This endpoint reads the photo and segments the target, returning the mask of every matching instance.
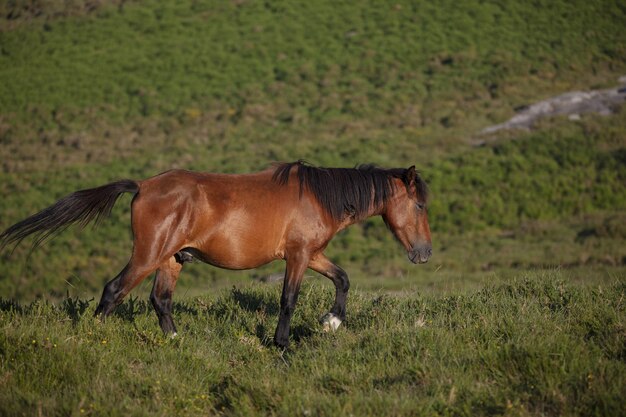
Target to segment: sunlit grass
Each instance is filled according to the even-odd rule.
[[[31,414],[58,415],[148,415],[158,412],[173,415],[291,415],[296,414],[335,415],[350,412],[360,415],[537,415],[620,415],[626,381],[624,365],[624,272],[609,283],[572,285],[568,273],[518,273],[508,284],[486,285],[484,289],[466,292],[448,291],[434,295],[404,294],[397,296],[354,290],[348,300],[348,320],[335,334],[324,333],[317,321],[333,301],[330,287],[305,282],[292,326],[292,348],[284,353],[270,345],[276,320],[280,287],[253,285],[208,296],[180,300],[173,306],[180,337],[172,339],[163,336],[148,302],[130,298],[106,324],[92,318],[94,303],[84,304],[76,297],[57,305],[41,302],[18,304],[2,301],[0,312],[3,334],[0,339],[1,371],[0,409],[9,415]]]

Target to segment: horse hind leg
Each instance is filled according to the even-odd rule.
[[[175,328],[171,318],[171,295],[173,291],[181,269],[184,262],[178,262],[176,257],[172,255],[159,262],[140,262],[133,258],[125,268],[114,278],[105,285],[100,301],[95,311],[94,315],[104,319],[111,314],[116,307],[120,304],[128,293],[158,268],[157,274],[151,295],[151,301],[157,313],[161,327],[165,333],[175,333]]]
[[[104,318],[111,314],[115,308],[120,304],[125,296],[144,279],[156,269],[157,265],[141,264],[131,259],[127,266],[114,278],[105,285],[100,301],[95,311],[95,315]]]
[[[164,333],[176,336],[177,332],[171,315],[172,305],[172,296],[181,270],[183,265],[184,261],[180,261],[178,256],[173,256],[161,265],[157,271],[150,297],[151,302],[159,319],[159,324]]]
[[[156,278],[155,283],[173,281],[172,292],[179,270],[174,274],[175,267],[170,264],[171,260],[175,260],[175,254],[183,248],[184,237],[178,231],[178,227],[172,227],[171,222],[177,218],[176,209],[161,202],[155,202],[150,194],[145,194],[142,200],[141,192],[133,201],[131,208],[131,216],[134,239],[133,254],[129,263],[115,278],[107,283],[103,291],[102,297],[95,313],[104,317],[108,316],[122,301],[124,297],[144,279],[159,268],[162,270],[161,275],[171,278]],[[168,329],[173,326],[170,319],[166,300],[160,303],[161,299],[167,300],[161,287],[168,287],[164,284],[159,284],[156,288],[155,296],[157,313],[163,312],[164,320],[169,320]],[[164,303],[165,307],[159,307]]]

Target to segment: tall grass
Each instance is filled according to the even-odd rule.
[[[0,314],[4,337],[0,338],[1,372],[0,408],[2,415],[249,415],[468,415],[600,415],[613,416],[624,415],[623,395],[626,389],[624,274],[617,275],[611,285],[572,286],[566,273],[522,273],[509,283],[463,294],[451,293],[432,295],[406,293],[396,296],[356,291],[350,295],[348,319],[343,327],[331,334],[322,332],[317,320],[331,304],[331,285],[305,284],[294,319],[292,349],[284,353],[271,346],[270,337],[276,322],[280,287],[250,286],[177,302],[174,308],[180,331],[178,339],[164,338],[147,303],[130,298],[106,324],[91,318],[94,303],[72,297],[57,305],[39,301],[28,305],[2,300]]]

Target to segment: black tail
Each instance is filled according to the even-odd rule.
[[[116,201],[123,192],[137,193],[140,189],[137,182],[130,180],[122,180],[95,188],[75,192],[61,199],[51,206],[11,226],[0,235],[0,250],[9,244],[16,243],[16,247],[28,235],[33,234],[37,235],[32,248],[35,248],[47,239],[75,223],[84,226],[95,219],[96,224],[103,218],[109,215]]]

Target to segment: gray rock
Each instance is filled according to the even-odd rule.
[[[616,88],[601,90],[569,92],[561,95],[538,102],[522,109],[513,117],[504,123],[487,127],[480,132],[483,134],[489,134],[504,129],[531,129],[536,121],[541,118],[562,115],[568,115],[570,120],[579,120],[581,114],[590,113],[596,113],[602,115],[609,115],[613,113],[615,109],[626,101],[626,75],[618,79],[622,86]]]

